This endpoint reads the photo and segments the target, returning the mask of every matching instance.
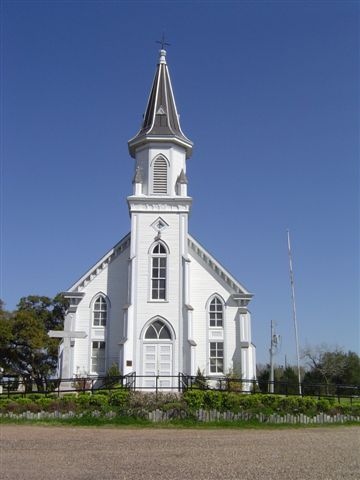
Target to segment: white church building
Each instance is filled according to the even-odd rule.
[[[160,50],[160,57],[140,131],[128,143],[130,156],[135,160],[133,190],[127,201],[131,222],[130,231],[64,294],[71,302],[65,318],[64,331],[52,335],[63,338],[59,348],[59,373],[62,378],[71,378],[77,374],[102,377],[114,362],[124,375],[136,372],[141,386],[151,388],[155,383],[154,377],[159,374],[159,387],[172,387],[173,378],[180,373],[194,376],[199,368],[206,376],[218,377],[233,371],[244,379],[255,379],[255,349],[251,337],[251,317],[247,306],[253,295],[237,280],[194,238],[188,232],[188,222],[192,201],[187,191],[186,161],[191,157],[193,145],[181,129],[164,50]]]

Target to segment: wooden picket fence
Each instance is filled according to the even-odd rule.
[[[199,422],[236,421],[250,421],[255,420],[261,423],[280,424],[328,424],[352,422],[360,422],[360,416],[356,416],[341,414],[329,415],[325,413],[320,413],[315,416],[311,417],[301,414],[296,415],[290,414],[281,415],[277,414],[273,414],[269,415],[260,413],[256,414],[250,413],[246,413],[221,412],[214,410],[209,410],[199,409],[193,415]],[[62,412],[58,411],[52,412],[47,412],[43,411],[34,413],[29,411],[18,414],[12,412],[6,413],[0,413],[0,418],[37,420],[46,419],[66,419],[85,416],[83,414],[77,414],[73,412]],[[164,422],[182,418],[172,411],[154,410],[148,413],[148,420],[155,422]],[[94,417],[103,417],[111,419],[116,416],[116,412],[110,412],[102,414],[98,411],[94,411],[90,413]]]

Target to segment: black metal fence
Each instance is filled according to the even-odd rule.
[[[8,377],[0,380],[0,397],[10,397],[14,395],[20,395],[25,397],[30,393],[63,395],[67,393],[90,392],[123,388],[133,391],[168,392],[183,392],[187,390],[213,390],[252,394],[269,394],[312,396],[320,398],[337,398],[340,403],[342,399],[349,399],[351,404],[354,399],[360,399],[360,385],[320,384],[310,384],[304,383],[300,384],[275,381],[259,382],[253,379],[245,379],[223,376],[214,377],[192,376],[181,373],[175,376],[160,375],[154,376],[139,375],[134,372],[127,375],[112,377],[107,376],[103,377],[98,376],[78,377],[67,379],[53,379],[47,380],[42,389],[38,389],[33,383],[14,377]]]

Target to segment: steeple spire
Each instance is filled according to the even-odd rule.
[[[140,131],[128,142],[130,155],[135,158],[135,151],[138,146],[149,141],[169,141],[182,145],[186,150],[186,157],[190,158],[193,144],[185,135],[181,129],[180,123],[170,79],[168,67],[166,61],[166,51],[162,48],[160,52],[159,60],[143,121]]]

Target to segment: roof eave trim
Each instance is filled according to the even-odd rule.
[[[190,158],[192,153],[193,143],[185,137],[183,139],[178,136],[174,135],[152,135],[143,134],[143,135],[134,137],[128,141],[128,147],[131,157],[135,158],[136,147],[142,144],[150,142],[154,142],[175,143],[185,148],[187,154],[187,158]]]
[[[169,72],[167,67],[169,84],[170,86],[170,91],[172,99],[174,105],[175,111],[177,118],[179,129],[182,135],[186,138],[187,138],[185,134],[183,132],[181,128],[181,125],[179,116],[176,105],[175,98],[173,91],[172,84]]]
[[[117,249],[129,239],[131,235],[131,232],[129,232],[97,262],[93,266],[88,269],[86,273],[79,278],[66,292],[68,294],[73,294],[78,287],[95,271],[105,262],[107,262]]]

